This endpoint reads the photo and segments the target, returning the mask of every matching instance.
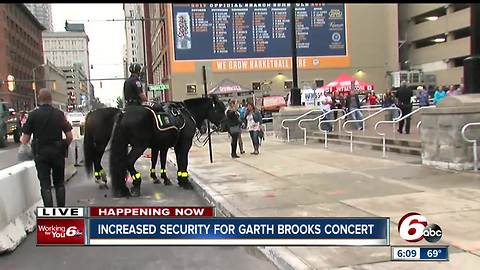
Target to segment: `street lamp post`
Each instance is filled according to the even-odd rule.
[[[37,105],[37,100],[36,83],[35,74],[35,70],[40,67],[44,67],[45,65],[46,64],[42,64],[32,69],[33,78],[33,82],[32,84],[34,91],[34,106],[36,109]]]

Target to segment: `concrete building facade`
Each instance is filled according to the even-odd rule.
[[[43,64],[42,32],[45,28],[32,14],[23,4],[0,4],[0,64],[0,80],[5,82],[0,87],[0,99],[9,102],[14,109],[19,110],[29,110],[34,108],[34,93],[32,85],[33,77],[33,69],[38,67]],[[8,90],[6,81],[8,75],[13,75],[15,79],[15,88],[12,92]],[[35,78],[40,84],[43,79],[41,75]]]
[[[66,78],[66,86],[68,98],[68,105],[71,106],[70,109],[85,109],[87,105],[88,97],[89,94],[88,89],[88,79],[86,74],[84,73],[82,65],[78,63],[76,63],[71,66],[66,66],[60,67],[64,74]]]
[[[52,9],[51,4],[39,3],[41,4],[36,3],[38,4],[24,4],[37,19],[46,29],[46,31],[53,31],[52,14]]]
[[[398,27],[398,4],[346,4],[346,12],[348,59],[346,63],[337,66],[333,64],[326,68],[303,69],[299,67],[298,76],[299,88],[305,85],[312,86],[316,84],[316,80],[323,80],[325,84],[333,80],[340,74],[344,72],[353,75],[357,78],[374,84],[377,92],[383,92],[390,85],[388,73],[399,70]],[[172,32],[171,4],[150,4],[150,17],[154,18],[167,17],[167,21],[157,20],[151,20],[152,65],[154,84],[161,83],[168,83],[170,90],[163,92],[164,100],[182,100],[188,98],[201,96],[204,92],[202,78],[202,66],[206,66],[207,71],[208,89],[225,79],[233,79],[241,85],[253,88],[253,83],[269,82],[269,90],[267,94],[276,95],[286,95],[289,90],[286,86],[292,79],[290,66],[282,70],[267,71],[269,70],[240,72],[236,71],[224,72],[215,68],[214,61],[196,61],[188,64],[188,69],[180,70],[173,65]]]
[[[52,90],[52,100],[53,98],[52,105],[65,112],[68,104],[67,85],[66,75],[65,77],[63,70],[55,66],[50,62],[48,60],[44,68],[43,67],[44,73],[44,78],[46,78],[46,88]]]
[[[420,70],[426,75],[433,75],[435,80],[435,84],[440,85],[458,84],[462,83],[463,73],[463,60],[470,55],[470,9],[469,4],[457,3],[450,4],[446,3],[438,3],[434,4],[399,4],[399,40],[403,43],[400,49],[400,62],[403,70],[410,70],[408,69]]]
[[[87,34],[83,31],[67,31],[65,32],[44,32],[43,35],[44,53],[45,61],[51,61],[55,65],[62,68],[62,70],[66,71],[67,81],[72,82],[67,84],[67,88],[74,91],[77,99],[75,104],[81,105],[79,97],[82,96],[87,96],[87,105],[94,97],[88,82],[90,79],[90,72],[89,51],[88,47],[89,39]],[[72,74],[69,73],[74,73],[75,78],[69,78]],[[79,81],[80,79],[84,81]]]

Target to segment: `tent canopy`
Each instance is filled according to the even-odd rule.
[[[215,94],[220,95],[224,94],[237,93],[250,92],[254,90],[250,89],[249,89],[240,85],[240,84],[229,79],[225,79],[221,81],[215,86],[208,91],[208,94]]]
[[[351,87],[351,82],[354,81],[356,89],[365,91],[366,90],[373,90],[375,85],[360,81],[351,76],[346,73],[342,73],[333,81],[322,87],[317,89],[317,91],[340,92],[348,92],[352,90]]]

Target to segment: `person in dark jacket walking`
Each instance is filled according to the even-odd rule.
[[[69,144],[73,141],[72,127],[66,118],[63,112],[53,107],[52,106],[52,93],[48,90],[44,88],[39,91],[38,99],[40,106],[31,113],[22,129],[23,134],[21,138],[22,147],[27,146],[33,133],[33,138],[32,147],[37,174],[40,184],[41,196],[45,207],[53,207],[53,200],[51,188],[52,184],[52,179],[55,190],[56,200],[58,207],[65,207],[65,188],[64,184],[65,168],[65,159]],[[62,133],[65,133],[66,139],[62,141]]]
[[[361,104],[358,95],[357,89],[356,89],[354,81],[352,81],[351,84],[351,89],[346,98],[346,107],[348,110],[348,112],[356,111],[355,112],[351,114],[352,119],[355,120],[361,120],[363,119],[363,115],[360,110],[356,110],[361,108]],[[357,127],[358,130],[362,130],[364,125],[360,122],[354,122],[354,123]]]
[[[401,109],[402,113],[402,117],[412,112],[412,106],[411,99],[413,95],[413,91],[407,87],[406,81],[402,81],[402,83],[400,89],[396,92],[399,108]],[[410,134],[410,127],[411,117],[407,117],[406,120],[405,130],[406,134]],[[405,119],[399,122],[399,127],[398,131],[399,133],[403,133],[403,128],[405,123]]]

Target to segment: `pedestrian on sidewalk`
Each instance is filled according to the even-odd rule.
[[[418,86],[417,89],[418,93],[417,95],[417,99],[419,102],[419,107],[424,107],[429,106],[429,95],[427,90],[422,87],[424,86]]]
[[[374,91],[372,90],[369,96],[368,97],[368,101],[369,105],[373,106],[378,104],[378,99]]]
[[[447,94],[446,93],[443,86],[440,87],[435,91],[434,96],[434,104],[437,105],[438,105],[438,104],[442,99],[446,97]]]
[[[386,92],[383,97],[382,102],[382,107],[385,108],[391,108],[389,107],[395,108],[397,103],[395,96],[392,93],[391,89],[387,89]],[[392,120],[397,118],[398,116],[398,111],[393,109],[388,111],[390,113],[385,116],[387,121],[392,121]]]
[[[41,194],[43,202],[45,207],[53,207],[53,201],[51,189],[52,181],[55,188],[56,201],[58,207],[65,207],[65,188],[64,184],[65,168],[65,159],[67,155],[68,147],[73,140],[72,127],[66,118],[63,112],[53,107],[52,106],[52,93],[43,87],[39,92],[38,98],[40,106],[31,113],[22,129],[23,133],[21,140],[22,146],[27,145],[33,133],[32,149],[38,177],[40,182]],[[66,139],[62,141],[62,132],[66,134]]]
[[[261,130],[262,118],[261,114],[260,113],[255,107],[251,101],[247,105],[247,117],[246,115],[247,123],[247,128],[249,132],[251,137],[254,150],[255,151],[250,154],[256,155],[260,154],[259,153],[260,141],[259,134]]]
[[[361,104],[358,95],[358,90],[356,89],[354,81],[352,81],[351,84],[351,89],[346,98],[346,107],[348,108],[348,112],[350,112],[355,111],[355,112],[351,114],[352,119],[355,120],[361,120],[363,119],[363,115],[359,109],[361,108]],[[354,122],[358,130],[362,130],[363,126],[361,122]]]
[[[413,95],[413,91],[407,87],[407,85],[406,81],[402,81],[400,89],[397,92],[397,97],[399,105],[399,109],[400,108],[402,112],[402,116],[404,116],[412,112],[412,106],[411,99]],[[399,133],[403,133],[403,128],[405,124],[405,130],[406,134],[410,134],[410,127],[411,117],[407,117],[406,120],[406,125],[405,123],[405,119],[401,120],[399,123],[399,127],[398,131]]]
[[[237,144],[241,135],[241,124],[240,117],[238,111],[238,106],[237,101],[238,100],[234,99],[229,102],[229,107],[226,113],[228,129],[229,134],[231,137],[231,157],[234,158],[239,158],[239,157],[236,152],[237,148]],[[240,151],[243,152],[243,141],[240,147]]]
[[[329,92],[322,91],[320,97],[320,108],[323,112],[324,116],[323,120],[332,120],[332,116],[331,109],[332,99],[329,93]],[[321,130],[331,132],[332,130],[332,124],[329,122],[325,123],[321,123]]]

